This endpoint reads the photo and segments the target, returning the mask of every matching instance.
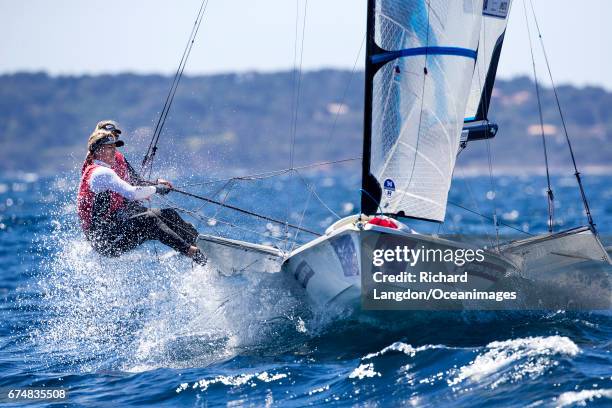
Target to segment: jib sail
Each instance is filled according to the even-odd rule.
[[[476,67],[474,72],[470,94],[466,111],[466,122],[474,121],[487,120],[489,106],[506,29],[511,4],[511,0],[485,0],[483,6],[483,13],[482,22]]]

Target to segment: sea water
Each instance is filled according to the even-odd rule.
[[[33,173],[0,177],[0,390],[30,387],[64,387],[70,397],[59,405],[80,406],[317,406],[325,404],[343,406],[612,406],[612,313],[551,311],[519,315],[499,312],[439,313],[409,312],[391,315],[383,320],[361,318],[335,310],[314,311],[273,273],[225,276],[195,265],[162,245],[150,243],[117,259],[104,258],[93,252],[78,229],[74,201],[76,180],[72,177],[39,177]],[[359,196],[359,173],[314,173],[302,178],[287,176],[250,182],[189,179],[182,188],[321,232],[338,217],[356,212]],[[449,200],[516,228],[501,228],[502,238],[545,231],[547,207],[543,177],[497,176],[492,183],[488,176],[456,179]],[[192,220],[202,232],[292,248],[312,238],[306,233],[173,194],[150,205],[176,205],[203,216]],[[430,233],[474,236],[492,246],[497,238],[492,222],[451,204],[445,225],[411,224],[412,228]],[[612,177],[585,176],[592,211],[606,246],[612,227]],[[556,230],[585,223],[580,197],[571,177],[556,177]],[[59,404],[39,402],[35,406]]]

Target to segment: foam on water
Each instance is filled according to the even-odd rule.
[[[586,406],[587,402],[591,402],[597,399],[603,398],[612,400],[612,389],[602,389],[600,390],[584,390],[577,392],[566,392],[562,393],[559,397],[555,399],[555,406],[559,407],[563,407],[573,405],[582,406]]]
[[[572,359],[580,353],[580,349],[569,337],[555,336],[540,336],[490,342],[483,348],[451,347],[443,345],[425,345],[417,347],[401,342],[395,342],[377,352],[367,354],[361,358],[359,364],[349,375],[350,379],[365,380],[375,377],[394,377],[397,384],[405,384],[416,389],[420,386],[436,386],[440,389],[447,389],[457,396],[471,391],[475,388],[484,389],[495,389],[503,384],[520,382],[525,379],[534,380],[565,359]],[[447,366],[428,374],[427,365],[422,365],[434,357],[430,354],[421,357],[421,353],[433,353],[442,351],[447,356],[452,353],[455,357],[448,362],[456,359],[461,360],[466,356],[476,354],[476,356],[462,365]],[[400,357],[387,358],[389,354],[399,354]]]
[[[209,379],[205,378],[197,381],[190,385],[189,383],[183,383],[178,386],[175,393],[179,393],[189,388],[196,390],[197,389],[203,391],[207,390],[209,386],[216,384],[220,384],[231,387],[238,387],[243,385],[247,385],[253,387],[257,386],[257,382],[267,383],[276,381],[287,378],[287,374],[281,373],[271,374],[267,372],[255,372],[255,373],[235,375],[233,376],[227,376],[223,375],[215,377]]]
[[[369,378],[377,376],[381,377],[381,373],[375,371],[373,363],[368,363],[366,364],[362,364],[351,372],[349,375],[349,378],[359,378],[357,379]]]
[[[399,352],[407,355],[411,357],[415,357],[416,353],[421,351],[439,348],[449,348],[442,345],[428,345],[422,346],[415,348],[408,344],[401,342],[396,342],[375,353],[371,353],[362,358],[365,360],[384,355],[390,352]]]
[[[540,375],[552,365],[559,363],[550,356],[558,355],[575,356],[580,350],[576,344],[566,337],[555,336],[541,337],[520,338],[509,340],[492,342],[487,345],[484,353],[479,355],[467,365],[460,368],[454,378],[448,380],[448,386],[455,386],[465,381],[476,383],[483,383],[493,389],[503,383],[517,381],[525,376],[536,377]]]

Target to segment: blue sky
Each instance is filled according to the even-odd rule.
[[[170,74],[175,70],[201,0],[107,0],[103,1],[63,0],[0,0],[0,14],[3,18],[3,34],[0,38],[0,74],[21,71],[45,71],[55,74],[92,74],[125,72]],[[262,71],[284,70],[293,67],[296,9],[299,4],[301,25],[305,0],[209,0],[209,5],[186,72],[192,74],[255,70]],[[600,85],[612,90],[612,25],[608,20],[612,15],[612,0],[533,0],[557,82],[579,85]],[[365,31],[365,0],[308,0],[303,60],[305,70],[329,67],[352,68]],[[509,27],[500,65],[499,76],[506,78],[522,74],[530,74],[531,66],[522,0],[514,0]],[[362,68],[364,57],[360,55],[357,67]],[[542,55],[537,47],[537,58]]]

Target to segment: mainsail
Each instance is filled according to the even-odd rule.
[[[369,0],[366,66],[362,212],[366,214],[381,213],[438,221],[444,221],[447,200],[476,59],[480,33],[483,5],[482,0],[449,1],[445,0]]]
[[[483,6],[483,14],[476,66],[472,80],[472,84],[467,106],[465,122],[487,120],[488,118],[488,111],[494,83],[505,34],[511,3],[512,0],[485,0]]]

